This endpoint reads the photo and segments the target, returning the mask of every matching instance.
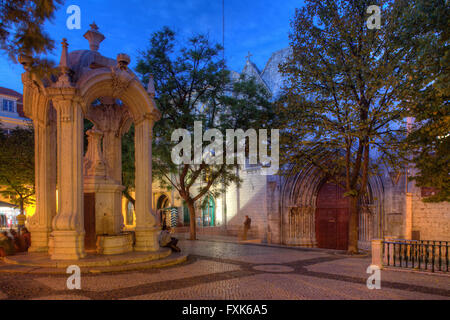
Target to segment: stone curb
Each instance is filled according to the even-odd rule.
[[[71,265],[77,265],[80,267],[105,267],[134,264],[144,263],[166,258],[171,255],[171,249],[166,248],[162,248],[159,250],[154,252],[144,253],[132,253],[124,255],[115,255],[96,257],[91,257],[84,260],[76,260],[64,261],[58,260],[54,261],[47,259],[44,261],[32,261],[36,259],[40,260],[41,257],[37,256],[34,252],[27,257],[23,255],[15,255],[2,258],[6,264],[30,267],[51,268],[66,268]]]
[[[154,260],[146,262],[123,265],[96,267],[81,267],[81,274],[96,274],[120,272],[152,269],[156,269],[173,266],[187,261],[188,255],[174,254],[173,255],[159,260]],[[62,274],[66,275],[66,269],[59,268],[37,267],[33,267],[14,264],[6,264],[4,265],[0,265],[0,273],[32,274]]]
[[[277,248],[292,250],[303,251],[312,251],[338,255],[349,258],[364,258],[362,257],[357,257],[347,256],[339,250],[326,249],[320,248],[307,247],[295,246],[289,246],[273,244],[261,243],[250,242],[242,241],[237,241],[217,239],[198,239],[194,241],[217,242],[222,242],[238,244],[242,245],[246,245],[257,246]],[[192,241],[194,240],[186,239],[180,237],[180,240]],[[366,253],[368,255],[363,257],[370,257],[370,253]]]

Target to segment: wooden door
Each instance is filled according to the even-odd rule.
[[[337,216],[337,249],[340,250],[347,250],[348,244],[349,228],[348,230],[349,220],[349,208],[338,208],[337,210],[336,208]]]
[[[84,217],[85,239],[85,250],[96,250],[96,236],[95,213],[95,193],[84,193]]]
[[[337,236],[336,238],[337,231],[337,227],[336,210],[331,208],[319,208],[317,211],[316,227],[318,230],[317,236],[318,246],[322,248],[326,248],[335,249],[337,248]]]
[[[316,236],[318,247],[331,249],[346,250],[348,243],[348,232],[349,210],[348,199],[343,196],[343,190],[334,184],[326,183],[321,188],[317,197],[315,226],[316,228]]]

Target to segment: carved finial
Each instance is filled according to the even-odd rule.
[[[94,31],[98,31],[99,28],[98,27],[95,23],[95,20],[93,23],[89,25],[91,28],[90,30]]]
[[[119,53],[116,58],[118,64],[118,68],[122,70],[126,70],[128,65],[130,62],[130,58],[127,54],[123,53]]]
[[[155,95],[155,89],[154,82],[154,78],[152,74],[150,74],[149,77],[149,79],[147,87],[147,91],[151,97],[154,97]]]
[[[70,75],[69,77],[70,71],[68,59],[68,43],[66,38],[63,38],[62,43],[62,50],[59,67],[61,74],[59,77],[58,82],[57,82],[59,86],[63,86],[70,85]]]
[[[89,47],[91,51],[98,51],[100,43],[105,39],[105,36],[98,31],[98,26],[93,22],[94,23],[90,24],[91,29],[87,31],[84,35],[84,36],[89,42]]]
[[[60,61],[60,68],[68,68],[68,43],[66,38],[63,38],[61,43],[62,45],[62,51]]]

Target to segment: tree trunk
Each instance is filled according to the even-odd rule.
[[[350,206],[349,229],[348,248],[347,250],[349,254],[354,254],[358,253],[358,235],[359,219],[358,197],[354,196],[350,196]]]
[[[187,200],[186,203],[188,207],[190,218],[190,240],[196,240],[196,226],[195,213],[194,202],[191,200]]]
[[[20,205],[19,203],[20,210],[20,214],[24,214],[24,199],[20,198]]]

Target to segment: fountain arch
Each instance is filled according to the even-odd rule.
[[[29,225],[33,238],[31,251],[49,252],[52,259],[70,260],[83,258],[86,254],[84,244],[85,237],[84,214],[85,207],[84,192],[90,188],[91,192],[116,202],[121,190],[119,138],[132,122],[135,126],[136,196],[136,206],[135,251],[157,251],[159,247],[157,240],[158,229],[152,208],[152,163],[151,159],[152,131],[154,122],[159,120],[160,113],[155,104],[152,77],[146,89],[128,66],[130,59],[126,54],[118,54],[116,60],[102,56],[97,50],[104,37],[93,23],[90,30],[84,35],[89,41],[91,50],[78,50],[69,53],[67,41],[63,40],[58,76],[41,78],[31,71],[32,59],[23,55],[20,60],[25,69],[21,79],[24,85],[24,112],[31,119],[38,130],[36,136],[36,176],[37,210]],[[83,158],[83,118],[91,120],[95,125],[89,136],[88,154]],[[111,209],[113,218],[106,233],[118,234],[121,228],[118,211],[121,207],[120,203]],[[92,106],[92,102],[100,98],[103,110]],[[120,110],[114,103],[118,98],[124,103]],[[58,202],[55,201],[56,185],[58,186]],[[103,140],[103,149],[99,146]]]

